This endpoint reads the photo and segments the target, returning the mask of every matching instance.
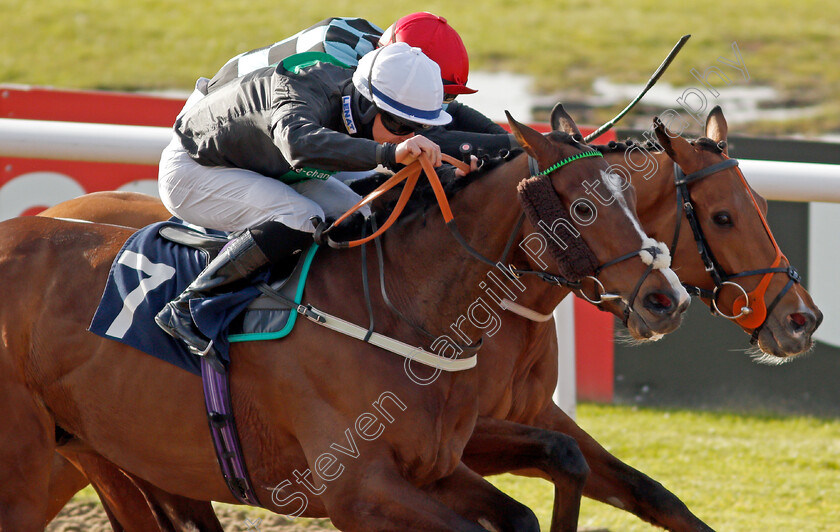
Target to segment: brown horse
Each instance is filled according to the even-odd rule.
[[[484,373],[483,382],[499,384],[482,392],[478,425],[465,451],[464,460],[476,470],[488,474],[531,467],[542,471],[542,476],[556,476],[557,453],[563,444],[561,433],[574,436],[592,470],[584,489],[585,495],[629,511],[649,522],[673,530],[701,530],[705,528],[676,497],[650,478],[624,464],[605,450],[550,401],[556,376],[556,345],[553,323],[536,323],[508,314],[502,330],[485,345],[482,355],[494,361],[478,368]],[[676,210],[673,165],[667,154],[672,153],[689,173],[722,161],[720,143],[726,139],[726,124],[720,109],[715,109],[707,120],[707,140],[689,144],[658,127],[659,138],[669,152],[632,149],[623,144],[603,149],[612,166],[624,166],[630,171],[639,199],[638,212],[646,230],[658,239],[671,243],[677,218],[685,215]],[[731,272],[753,270],[769,264],[773,257],[758,215],[750,215],[751,196],[733,171],[729,170],[690,185],[692,196],[711,245],[721,263]],[[810,349],[812,333],[822,316],[807,293],[798,284],[780,301],[772,315],[768,330],[777,339],[761,346],[773,353],[780,343],[787,346],[778,358],[792,356]],[[674,250],[674,262],[684,282],[709,290],[715,288],[698,255],[687,221],[683,218],[682,233]],[[543,301],[549,301],[563,289],[541,287],[535,284],[518,301],[539,309]],[[714,217],[722,211],[743,213],[737,223],[726,232],[715,231]],[[65,204],[57,206],[65,216],[87,218],[92,210],[79,201],[68,211]],[[138,212],[146,208],[145,203],[161,204],[149,196],[136,196]],[[512,455],[516,445],[530,445],[530,458]],[[498,420],[511,420],[550,429],[546,431],[524,426],[517,426]],[[502,379],[496,368],[507,368],[509,377]],[[777,280],[770,294],[781,289],[782,281]],[[161,219],[150,217],[142,225]],[[205,514],[212,514],[212,508],[207,504]],[[512,351],[520,353],[513,359],[509,358]]]
[[[498,345],[524,331],[528,340],[516,361],[515,378],[505,383],[509,392],[500,396],[482,395],[481,415],[462,459],[473,469],[485,476],[530,467],[540,471],[539,475],[552,479],[555,448],[548,443],[557,432],[575,438],[591,470],[583,494],[632,513],[650,523],[671,530],[709,530],[675,496],[658,483],[612,456],[551,401],[551,396],[557,375],[556,342],[553,325],[513,319],[506,322],[507,334],[494,339],[486,353],[505,353],[504,349],[517,349],[516,345]],[[707,118],[705,138],[689,143],[659,124],[654,131],[664,151],[637,149],[624,144],[601,148],[614,170],[622,167],[629,171],[638,198],[637,211],[645,229],[653,238],[671,243],[680,219],[678,244],[672,250],[672,265],[684,283],[698,287],[706,294],[716,289],[714,279],[705,268],[684,212],[677,204],[673,161],[677,161],[684,173],[691,174],[724,161],[727,124],[720,109],[716,107]],[[743,181],[732,166],[688,185],[700,225],[721,268],[734,274],[772,267],[777,255],[776,245],[763,220],[767,203]],[[766,300],[750,304],[769,307],[778,294],[783,294],[767,317],[756,342],[764,354],[756,359],[767,364],[785,361],[811,350],[813,334],[823,316],[805,289],[797,283],[784,290],[790,279],[784,272],[776,272],[765,289]],[[720,309],[731,309],[740,292],[727,289],[721,293],[717,303]],[[736,279],[748,293],[753,293],[766,273]],[[537,290],[518,302],[546,312]],[[753,335],[757,326],[736,322],[748,334]],[[530,450],[533,454],[524,459],[511,450],[516,449],[523,455]],[[783,257],[779,266],[786,267],[788,262]],[[513,428],[509,421],[522,424]]]
[[[499,507],[512,508],[509,500],[459,463],[478,414],[478,391],[484,387],[476,371],[443,374],[424,387],[406,377],[403,359],[303,321],[282,343],[252,342],[232,347],[231,381],[244,454],[263,506],[283,514],[295,509],[308,516],[329,516],[339,528],[350,530],[485,530],[475,523],[481,517],[500,530],[519,530],[521,521],[536,526],[524,509],[507,521],[497,521]],[[0,529],[21,531],[43,527],[52,456],[58,442],[94,450],[118,466],[168,492],[199,500],[235,501],[222,479],[206,432],[206,420],[196,377],[123,345],[86,332],[116,252],[132,230],[111,226],[34,217],[6,221],[0,234],[0,291],[8,303],[0,312],[4,343],[0,356],[0,396],[11,418],[0,431],[0,469],[6,482],[0,488]],[[451,243],[439,210],[431,209],[392,228],[383,240],[390,298],[410,320],[432,331],[446,331],[484,293],[480,288],[488,268]],[[590,222],[580,228],[581,241],[598,265],[629,257],[600,272],[600,283],[632,306],[630,326],[641,338],[668,332],[679,325],[685,293],[669,269],[652,271],[638,256],[645,238],[634,215],[631,194],[600,185],[601,194],[617,194],[612,205],[577,212]],[[511,234],[536,233],[530,223],[518,226],[522,210],[513,206],[518,183],[529,173],[523,156],[481,174],[454,197],[452,205],[465,241],[488,256],[501,256]],[[546,137],[511,121],[520,142],[547,172],[549,191],[541,199],[569,210],[585,192],[583,182],[600,180],[608,166],[597,157],[577,158],[588,149],[561,132]],[[367,323],[357,279],[361,278],[360,252],[325,252],[310,272],[309,302],[349,321]],[[389,313],[381,297],[372,296],[379,331],[413,344],[425,345],[428,340],[411,325]],[[584,476],[574,462],[565,476],[563,529],[574,530]],[[461,333],[475,340],[486,332],[486,324],[463,323]],[[380,421],[376,439],[359,419]],[[570,446],[567,454],[582,463],[575,446]],[[539,261],[530,256],[525,267],[539,268]],[[342,449],[342,458],[325,451]],[[324,480],[317,486],[311,470]],[[306,504],[288,506],[305,496]],[[558,220],[539,219],[550,227]]]
[[[47,217],[77,219],[136,228],[140,228],[153,222],[167,220],[172,216],[157,197],[135,192],[119,191],[102,191],[90,193],[80,197],[65,201],[42,211],[37,215]]]

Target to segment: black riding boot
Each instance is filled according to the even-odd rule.
[[[189,308],[189,301],[194,298],[205,297],[232,291],[237,288],[238,283],[247,279],[258,270],[270,262],[274,275],[287,275],[297,262],[297,255],[307,246],[313,242],[311,233],[295,230],[275,221],[269,221],[252,228],[229,242],[220,253],[176,299],[166,305],[155,317],[156,323],[171,336],[182,340],[193,349],[201,353],[206,353],[210,342],[197,328],[192,318]]]
[[[254,239],[250,231],[246,231],[226,245],[220,253],[176,299],[168,303],[155,317],[155,322],[172,337],[183,340],[188,346],[202,353],[206,351],[210,341],[197,329],[190,312],[189,303],[191,299],[215,295],[233,290],[233,285],[245,279],[268,263],[268,259]]]

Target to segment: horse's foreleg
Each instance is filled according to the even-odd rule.
[[[225,532],[209,501],[199,501],[185,497],[171,494],[139,478],[129,475],[148,501],[151,508],[160,521],[165,518],[175,531],[188,530],[198,530],[202,532]]]
[[[539,523],[533,512],[526,506],[513,499],[469,469],[463,463],[450,475],[422,489],[464,517],[494,531],[501,532],[520,532],[539,531]],[[570,529],[576,530],[576,526]]]
[[[472,436],[463,453],[462,460],[470,468],[482,475],[489,475],[528,469],[541,471],[555,486],[554,512],[550,531],[576,530],[583,488],[589,469],[574,439],[563,434],[500,420],[480,417]]]
[[[535,425],[547,429],[569,435],[576,440],[590,468],[591,472],[584,487],[584,495],[632,513],[643,520],[668,530],[677,531],[708,531],[712,529],[695,516],[679,498],[650,477],[624,463],[605,449],[559,408],[552,404],[535,419]]]
[[[138,531],[157,530],[165,531],[198,530],[205,532],[223,531],[210,502],[194,500],[170,494],[130,474],[124,472],[108,460],[92,451],[72,452],[64,450],[69,459],[88,475],[101,500],[114,530]]]
[[[415,530],[422,530],[426,532],[488,532],[486,529],[463,517],[440,501],[410,483],[401,476],[396,464],[368,463],[349,467],[343,472],[341,480],[347,481],[331,483],[320,496],[334,525],[340,530],[352,532],[377,532]]]
[[[83,451],[77,452],[62,448],[61,453],[80,470],[84,472],[96,491],[108,516],[113,530],[124,530],[130,532],[148,530],[172,530],[160,522],[152,512],[144,496],[130,478],[116,466],[93,451]]]
[[[0,383],[0,405],[3,405],[4,418],[0,426],[0,499],[0,531],[26,532],[43,530],[48,504],[48,490],[52,457],[55,447],[55,426],[49,414],[22,383],[5,380]]]
[[[49,503],[47,512],[46,522],[51,521],[73,496],[79,491],[89,484],[89,480],[75,465],[60,454],[56,452],[54,455],[50,478],[49,491]]]

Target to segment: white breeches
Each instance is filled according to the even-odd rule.
[[[236,168],[203,166],[192,159],[183,147],[178,137],[173,134],[173,139],[162,153],[158,183],[160,197],[169,211],[186,222],[208,228],[230,232],[243,230],[270,220],[277,221],[297,230],[314,232],[311,217],[338,217],[362,199],[344,183],[332,177],[326,180],[308,179],[290,185],[248,170]],[[360,211],[367,216],[371,212],[366,205]]]

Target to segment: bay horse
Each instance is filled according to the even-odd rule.
[[[506,321],[507,335],[494,338],[487,353],[504,353],[497,348],[516,349],[515,345],[499,346],[499,342],[524,332],[528,342],[516,360],[515,378],[505,384],[510,392],[500,396],[482,395],[481,417],[461,459],[482,476],[510,472],[537,475],[550,480],[557,478],[551,464],[562,445],[558,432],[575,438],[591,470],[584,487],[584,495],[632,513],[655,526],[678,531],[710,530],[679,499],[660,484],[609,453],[551,401],[557,374],[557,345],[553,322],[539,323],[520,318]],[[749,306],[764,310],[762,321],[746,321],[731,311],[742,292],[727,286],[718,296],[716,307],[754,340],[761,353],[754,358],[760,363],[778,364],[808,352],[813,345],[812,336],[823,316],[806,290],[798,282],[791,283],[788,261],[780,252],[765,220],[767,202],[749,186],[733,165],[687,184],[698,222],[720,269],[733,275],[743,272],[760,272],[731,279],[751,295],[765,282],[761,298],[750,298]],[[726,162],[727,123],[719,106],[707,116],[705,136],[691,143],[669,131],[660,121],[654,127],[659,146],[642,147],[625,144],[599,147],[614,170],[624,169],[632,181],[637,197],[637,212],[646,232],[654,239],[671,243],[672,265],[683,283],[696,288],[705,304],[711,307],[716,285],[715,278],[707,271],[682,205],[678,205],[674,161],[687,176]],[[536,290],[520,301],[524,306],[540,309],[546,295]],[[554,126],[563,122],[563,115],[551,117]],[[761,272],[776,265],[776,272]],[[552,293],[563,289],[551,288]]]
[[[254,342],[233,345],[230,375],[243,450],[263,507],[289,514],[288,499],[304,492],[277,488],[279,480],[294,479],[312,492],[300,515],[330,517],[338,528],[349,530],[482,530],[481,517],[498,530],[535,530],[533,514],[517,507],[459,461],[474,427],[483,386],[476,370],[443,375],[423,387],[406,377],[403,360],[362,342],[326,332],[305,320],[282,343]],[[28,216],[0,223],[0,293],[8,303],[0,312],[0,327],[4,340],[0,356],[0,396],[10,418],[0,431],[0,466],[5,482],[0,488],[0,529],[27,532],[44,526],[52,456],[58,444],[93,450],[119,467],[169,493],[198,500],[236,501],[222,480],[206,430],[205,413],[197,377],[119,343],[93,335],[86,330],[115,255],[133,230],[116,226]],[[582,157],[589,149],[567,134],[556,132],[546,137],[510,119],[518,140],[547,176],[549,192],[541,199],[568,209],[585,193],[584,181],[599,182],[600,193],[617,198],[612,204],[588,211],[591,223],[580,229],[581,242],[598,264],[611,266],[600,272],[598,283],[631,306],[630,327],[641,339],[675,330],[686,306],[686,293],[668,268],[653,270],[638,257],[646,239],[635,217],[632,193],[602,184],[608,165],[598,157]],[[418,346],[428,343],[412,324],[434,331],[446,331],[470,305],[485,294],[479,287],[488,269],[451,242],[439,210],[430,209],[393,227],[382,240],[390,299],[413,324],[389,314],[381,297],[371,297],[381,332]],[[520,156],[480,175],[451,199],[465,242],[489,256],[501,255],[512,235],[536,230],[529,220],[519,226],[522,210],[515,201],[517,186],[528,173],[526,157]],[[362,274],[359,253],[325,251],[310,272],[308,301],[351,322],[367,322],[357,284]],[[577,447],[568,439],[564,508],[557,526],[574,531],[585,474]],[[372,406],[390,424],[375,438],[350,439],[361,412],[369,416]],[[476,339],[487,331],[468,322],[461,333]],[[505,521],[493,521],[502,507],[517,514]],[[353,460],[341,460],[325,450],[339,447]],[[530,255],[524,267],[537,270],[540,264]],[[312,469],[325,481],[319,487],[312,484]],[[564,270],[560,261],[549,270]],[[538,220],[551,227],[557,220]]]
[[[562,434],[573,436],[583,453],[591,471],[584,487],[584,495],[633,513],[645,521],[670,530],[708,530],[679,499],[660,484],[611,455],[551,401],[557,370],[553,322],[539,323],[508,314],[502,330],[485,344],[483,356],[495,361],[479,368],[484,382],[499,383],[481,394],[480,417],[472,437],[465,450],[464,461],[479,472],[494,474],[529,467],[545,478],[558,477],[555,465],[564,444]],[[671,250],[682,281],[710,292],[715,286],[698,254],[688,222],[677,208],[672,159],[678,159],[687,174],[723,161],[727,127],[722,111],[716,107],[707,118],[706,139],[690,144],[660,126],[656,133],[665,150],[634,148],[626,144],[600,147],[611,166],[628,169],[639,199],[637,209],[645,230],[657,239],[671,243],[678,217],[683,217],[678,245]],[[773,250],[750,196],[754,196],[764,211],[767,203],[756,193],[748,190],[731,168],[689,186],[702,225],[719,261],[731,272],[757,270],[773,261]],[[774,336],[758,343],[767,353],[762,361],[787,360],[811,348],[812,334],[823,317],[805,290],[797,284],[781,300],[772,313],[766,330]],[[52,214],[89,219],[94,196],[84,196],[74,203],[60,204]],[[564,289],[535,286],[531,286],[519,302],[535,308]],[[150,206],[163,207],[158,200],[150,196],[129,194],[120,208],[151,212]],[[722,212],[737,212],[740,216],[732,227],[715,229],[715,217]],[[202,516],[184,499],[181,503],[181,520]],[[517,445],[530,445],[531,458],[511,456]],[[158,216],[150,215],[138,227],[168,217],[164,209]],[[769,294],[782,290],[784,276],[778,276]],[[507,367],[509,378],[501,379],[496,367]],[[212,519],[212,509],[207,503],[202,519]],[[110,474],[119,481],[120,471]],[[79,488],[88,482],[81,477]],[[751,335],[752,329],[741,327]],[[509,353],[518,352],[512,360]]]

